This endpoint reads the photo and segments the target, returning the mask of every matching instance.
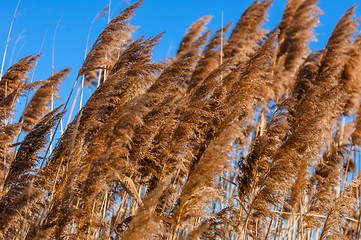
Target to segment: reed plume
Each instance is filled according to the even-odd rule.
[[[128,7],[112,20],[98,37],[89,53],[88,54],[83,64],[78,73],[78,75],[85,75],[94,70],[103,68],[109,70],[113,68],[114,59],[116,60],[131,39],[131,32],[135,30],[133,26],[128,23],[134,12],[142,3],[142,1],[139,1],[134,4]]]
[[[27,77],[27,72],[33,68],[35,63],[39,57],[39,54],[34,56],[28,56],[21,59],[16,63],[9,68],[1,78],[0,85],[0,103],[1,109],[0,116],[2,125],[6,119],[12,116],[13,105],[18,96],[25,90],[25,85]]]
[[[205,27],[211,19],[211,17],[210,16],[206,16],[199,19],[195,22],[188,28],[186,33],[182,40],[178,49],[176,58],[179,58],[190,51],[191,49],[199,47],[199,42],[200,44],[203,37],[202,34],[203,30],[204,32]]]
[[[22,123],[22,129],[27,132],[29,132],[33,126],[37,124],[41,117],[49,111],[49,107],[48,107],[51,102],[51,98],[56,98],[58,89],[59,90],[58,86],[61,82],[67,75],[70,69],[66,69],[61,71],[50,76],[37,91],[36,91],[26,107],[20,120]]]
[[[283,95],[287,95],[292,91],[292,87],[294,84],[295,75],[297,72],[305,57],[308,53],[308,44],[313,38],[313,29],[316,27],[321,11],[316,5],[318,1],[314,0],[315,1],[289,1],[289,6],[285,7],[291,12],[285,11],[284,15],[279,27],[280,31],[279,37],[280,45],[277,55],[277,66],[275,74],[276,76],[273,84],[277,95],[281,99]],[[294,9],[298,9],[293,14],[291,13]]]
[[[361,42],[361,35],[358,35],[353,44],[352,49],[350,49],[350,57],[348,61],[345,66],[343,74],[344,82],[344,88],[348,95],[348,99],[345,107],[346,109],[346,114],[350,114],[353,110],[355,112],[360,104],[360,100],[359,87],[360,89],[359,78],[361,69],[360,68],[361,54],[360,50]]]
[[[224,47],[224,54],[225,58],[229,58],[238,54],[243,54],[240,50],[244,50],[242,46],[246,47],[246,54],[248,49],[254,47],[252,43],[254,40],[258,40],[263,37],[264,32],[259,29],[264,21],[266,15],[267,9],[272,5],[272,0],[259,1],[257,0],[252,3],[252,4],[243,14],[237,23],[228,40]]]

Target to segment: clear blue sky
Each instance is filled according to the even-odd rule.
[[[55,42],[55,71],[68,67],[72,68],[72,72],[64,84],[63,98],[76,75],[84,57],[84,52],[88,31],[94,16],[104,7],[108,4],[109,0],[22,0],[14,25],[5,66],[8,67],[12,55],[12,62],[26,55],[38,53],[43,40],[42,57],[37,68],[34,81],[47,78],[51,71],[51,61],[53,37],[57,23],[61,18]],[[150,37],[162,32],[166,33],[155,53],[154,58],[158,60],[174,54],[185,31],[190,24],[200,17],[211,14],[213,18],[209,25],[210,29],[218,29],[221,25],[221,12],[224,11],[224,23],[236,22],[244,11],[252,2],[251,0],[145,0],[143,5],[137,11],[131,23],[140,27],[133,36],[138,37],[142,35]],[[333,28],[338,20],[348,8],[361,0],[320,0],[319,6],[324,12],[320,20],[320,25],[316,30],[316,35],[318,42],[310,44],[312,49],[318,49],[323,48]],[[0,60],[2,57],[8,31],[14,10],[18,0],[0,0],[0,7],[1,22],[0,27]],[[286,0],[275,0],[269,12],[269,21],[265,24],[265,28],[270,29],[276,26],[280,19]],[[90,46],[97,36],[105,26],[107,21],[106,17],[96,21],[90,36]],[[112,0],[112,17],[127,6],[130,1],[118,0]],[[361,16],[361,6],[356,9],[357,16]],[[132,0],[130,4],[136,2]]]

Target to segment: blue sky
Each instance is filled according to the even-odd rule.
[[[59,25],[55,41],[55,71],[68,67],[73,69],[63,86],[63,99],[74,80],[84,57],[84,51],[89,28],[94,17],[101,9],[108,5],[109,0],[22,0],[19,9],[14,25],[5,66],[9,66],[10,60],[14,61],[26,55],[38,53],[43,41],[42,55],[35,73],[35,81],[47,78],[51,71],[53,35],[59,20]],[[210,29],[218,29],[221,25],[221,16],[222,10],[224,15],[224,23],[236,22],[244,11],[252,2],[252,0],[146,0],[137,12],[131,23],[140,27],[134,34],[135,38],[142,36],[151,37],[165,31],[165,35],[156,49],[154,57],[157,61],[165,57],[174,55],[185,31],[190,24],[200,17],[207,15],[213,15],[212,22],[208,25]],[[355,4],[360,0],[320,0],[319,6],[324,12],[320,19],[320,24],[316,31],[317,41],[309,46],[313,49],[323,48],[337,21],[349,7]],[[8,31],[14,10],[19,0],[1,0],[0,5],[0,14],[1,18],[0,31],[0,59],[2,57]],[[274,28],[281,18],[286,0],[275,0],[269,12],[268,21],[264,27],[268,29]],[[108,22],[106,18],[96,20],[91,32],[90,39],[90,46]],[[113,16],[135,1],[111,0],[111,11]],[[356,9],[357,16],[361,16],[361,7]]]

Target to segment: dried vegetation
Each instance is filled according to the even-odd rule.
[[[288,0],[280,25],[275,30],[268,31],[261,28],[272,0],[256,0],[244,13],[234,27],[227,25],[213,33],[205,30],[210,17],[203,17],[190,26],[175,56],[160,63],[152,62],[152,50],[162,37],[132,39],[131,34],[135,29],[129,22],[135,10],[142,5],[140,1],[130,6],[115,17],[98,37],[78,73],[83,85],[97,84],[96,90],[58,139],[54,138],[65,109],[62,105],[52,110],[51,104],[58,91],[58,86],[68,74],[69,68],[53,74],[46,80],[33,83],[27,81],[28,72],[33,69],[39,56],[25,56],[6,71],[0,82],[0,239],[360,239],[361,219],[360,181],[361,107],[361,35],[357,36],[358,19],[354,17],[354,7],[350,8],[338,22],[324,49],[311,52],[308,48],[321,11],[317,6],[317,0]],[[18,120],[14,116],[17,100],[23,92],[34,91]]]

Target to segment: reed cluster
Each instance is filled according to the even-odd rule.
[[[361,166],[361,35],[357,34],[358,19],[354,15],[354,7],[350,8],[338,22],[324,49],[311,52],[308,47],[321,13],[316,0],[288,0],[281,21],[275,30],[261,29],[273,0],[255,0],[233,27],[229,24],[213,32],[205,28],[211,17],[202,17],[189,27],[175,56],[158,63],[152,60],[153,49],[163,36],[131,38],[135,27],[129,22],[137,8],[141,7],[142,0],[130,6],[115,17],[98,37],[80,69],[74,87],[82,88],[96,84],[94,92],[62,133],[59,139],[54,138],[69,103],[52,108],[52,100],[59,90],[59,85],[67,76],[69,68],[52,74],[47,80],[29,83],[28,75],[38,60],[38,55],[24,57],[6,71],[0,80],[0,239],[360,239],[361,224],[361,176],[358,172]],[[30,97],[20,117],[15,117],[17,99],[26,92]]]

